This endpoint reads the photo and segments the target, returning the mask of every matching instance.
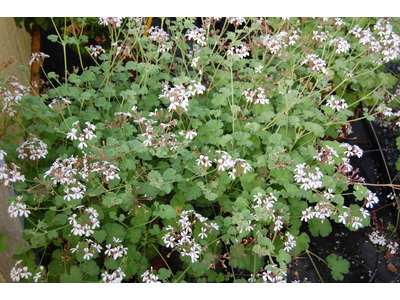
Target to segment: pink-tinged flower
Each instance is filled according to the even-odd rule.
[[[84,248],[84,254],[83,259],[90,260],[91,257],[93,257],[93,253],[89,253],[89,249],[88,248]]]
[[[32,276],[32,273],[28,272],[28,267],[23,267],[20,275],[22,279],[23,278],[28,279],[29,276]]]
[[[339,215],[339,222],[344,224],[345,226],[346,222],[346,221],[349,216],[345,211],[343,214]]]
[[[43,62],[45,58],[49,58],[49,55],[45,54],[42,52],[38,53],[32,53],[31,60],[30,58],[29,65],[30,65],[34,62],[38,62],[40,65],[41,67],[43,64]]]
[[[192,59],[191,66],[193,67],[197,67],[197,64],[199,60],[199,57],[195,57],[197,58]]]
[[[89,53],[90,53],[90,55],[94,57],[96,59],[101,53],[105,53],[105,51],[100,45],[96,45],[96,46],[91,45],[89,46],[91,47],[87,48]]]
[[[192,39],[197,43],[202,46],[206,46],[207,44],[205,36],[206,31],[202,28],[198,28],[196,27],[192,30],[187,30],[186,34],[184,35],[189,39],[187,40],[192,40]]]
[[[202,231],[198,236],[202,237],[201,238],[201,239],[206,238],[208,237],[206,233],[206,230],[208,230],[204,227],[202,227],[201,231]]]
[[[122,23],[123,17],[100,17],[98,23],[100,25],[104,25],[108,26],[112,28],[117,27],[121,27]]]
[[[352,226],[353,228],[357,229],[361,227],[362,227],[361,220],[359,217],[355,217],[351,220]]]

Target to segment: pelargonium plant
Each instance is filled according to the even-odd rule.
[[[98,45],[85,46],[96,65],[89,67],[79,66],[61,76],[42,69],[46,82],[39,93],[11,78],[4,78],[1,86],[1,109],[9,118],[7,123],[19,125],[25,142],[16,145],[15,136],[3,135],[0,145],[0,155],[7,163],[0,171],[0,183],[15,190],[17,196],[8,198],[10,218],[24,217],[24,245],[19,246],[14,256],[17,262],[10,274],[14,281],[31,282],[286,282],[288,265],[296,257],[309,250],[309,234],[327,236],[332,230],[331,223],[341,223],[353,232],[370,224],[369,210],[380,201],[351,165],[351,159],[362,159],[363,150],[342,140],[352,131],[350,118],[360,103],[369,103],[370,110],[364,107],[364,117],[371,119],[396,81],[390,74],[380,73],[385,63],[399,57],[399,38],[393,20],[386,18],[161,18],[161,26],[150,26],[147,18],[99,18],[99,25],[109,28],[109,49]],[[64,48],[89,42],[83,30],[75,36],[69,36],[58,30],[49,39]],[[342,280],[349,267],[348,262],[333,254],[326,259],[334,280]],[[44,53],[33,53],[31,64],[53,59]],[[158,254],[165,265],[157,270],[152,262]],[[170,263],[172,255],[182,263],[180,269]],[[351,202],[343,197],[346,193],[354,198]]]

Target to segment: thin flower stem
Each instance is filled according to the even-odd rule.
[[[191,267],[190,264],[185,270],[176,281],[177,282],[179,283],[180,280],[183,276]]]
[[[316,266],[313,261],[313,260],[310,255],[310,253],[314,255],[314,254],[308,251],[308,250],[307,248],[306,252],[308,255],[318,275],[321,281],[321,283],[325,283],[324,282]]]
[[[155,249],[158,254],[162,259],[170,271],[172,275],[173,277],[174,275],[174,274],[166,260],[165,260],[163,256],[154,245],[153,243],[152,245],[154,249]]]

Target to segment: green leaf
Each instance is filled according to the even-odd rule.
[[[325,132],[322,126],[318,124],[309,122],[306,122],[305,125],[305,129],[310,132],[314,134],[315,136],[320,137],[324,137],[325,133]]]
[[[47,39],[53,42],[57,42],[58,38],[58,35],[50,34],[52,35],[49,35],[48,34]]]
[[[72,266],[70,270],[70,276],[69,274],[65,274],[61,275],[60,280],[61,278],[61,283],[81,283],[82,281],[82,276],[80,268],[77,266]]]
[[[164,280],[168,278],[172,275],[171,271],[169,269],[161,268],[162,269],[158,270],[158,275],[157,275],[160,280]]]
[[[165,205],[163,204],[159,206],[160,210],[159,213],[158,211],[160,217],[163,219],[174,219],[176,216],[176,212],[172,206],[170,205]],[[157,211],[153,212],[153,215],[156,216],[157,212],[155,212]]]
[[[127,230],[127,233],[126,237],[129,238],[131,243],[135,244],[139,242],[141,237],[141,229],[137,228],[131,228]]]
[[[113,259],[113,258],[109,258],[105,260],[104,265],[108,268],[112,270],[114,270],[118,268],[120,260],[122,259],[120,258],[119,258],[116,260]]]
[[[342,281],[344,278],[343,274],[347,274],[349,271],[350,263],[346,260],[344,260],[342,256],[338,256],[334,254],[332,254],[327,257],[327,261],[331,270],[331,274],[334,280],[337,280]]]
[[[265,237],[262,236],[257,239],[258,244],[265,246],[267,246],[268,250],[273,251],[274,251],[275,247],[270,239],[266,237]]]
[[[35,248],[43,246],[46,244],[46,238],[45,234],[37,234],[36,236],[32,237],[30,241],[33,247]]]
[[[182,180],[182,176],[178,174],[176,174],[176,170],[169,168],[163,174],[163,179],[166,183],[167,181],[172,182],[178,182]]]
[[[103,225],[103,229],[107,234],[107,243],[113,243],[113,237],[123,240],[126,234],[126,232],[123,226],[115,223],[107,223]]]
[[[296,250],[300,252],[301,252],[308,249],[309,247],[310,239],[306,232],[305,234],[303,231],[296,239]]]
[[[291,262],[291,257],[287,252],[282,249],[280,249],[279,252],[279,254],[277,258],[278,262],[287,263],[287,264]]]
[[[96,262],[93,260],[88,260],[90,261],[85,260],[81,266],[82,266],[82,272],[87,274],[91,276],[94,276],[99,274],[100,273],[100,269]]]
[[[56,230],[51,230],[47,235],[48,239],[53,239],[58,237],[58,234]]]
[[[191,264],[191,265],[193,272],[195,272],[197,276],[200,276],[204,275],[207,270],[209,266],[209,263],[204,261],[198,261]]]
[[[95,231],[93,235],[93,236],[96,240],[98,243],[102,243],[105,239],[107,235],[106,231],[102,230],[98,230],[100,231]]]
[[[316,237],[319,235],[320,235],[323,237],[327,236],[330,232],[331,234],[332,228],[329,219],[325,219],[322,223],[320,219],[312,219],[308,221],[309,228],[312,235]]]
[[[183,191],[184,199],[182,200],[187,200],[189,201],[194,200],[201,196],[202,194],[201,190],[199,186],[197,186],[197,181],[182,181],[178,183],[177,187],[179,191]],[[172,206],[172,201],[171,204]]]
[[[211,101],[211,102],[215,107],[219,108],[221,106],[226,106],[228,104],[226,96],[225,96],[221,94],[213,94],[216,95]]]
[[[206,271],[207,281],[210,282],[214,282],[217,276],[217,274],[214,270],[210,269]]]

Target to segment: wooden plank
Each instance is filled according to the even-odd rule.
[[[5,77],[10,75],[16,77],[20,83],[26,86],[28,85],[22,73],[16,70],[18,65],[25,65],[30,70],[29,62],[31,55],[31,49],[32,45],[31,36],[23,29],[18,28],[15,24],[14,18],[0,18],[0,64],[7,63],[12,56],[17,61],[8,66],[4,73],[0,74],[0,77]],[[12,259],[18,244],[25,244],[22,234],[22,227],[19,219],[11,218],[8,213],[8,205],[5,199],[11,195],[4,185],[0,182],[0,233],[7,234],[8,238],[7,242],[8,248],[6,252],[0,253],[0,282],[12,282],[10,275],[10,270],[14,267],[16,260]],[[18,133],[22,131],[16,126],[8,126],[9,122],[3,122],[6,118],[0,112],[0,139],[2,133],[7,132],[15,135],[17,142],[22,138]],[[31,79],[29,73],[27,80]],[[0,161],[0,167],[4,162]],[[6,129],[2,127],[7,126]]]
[[[39,63],[35,62],[31,64],[31,83],[33,88],[32,95],[39,95],[40,77],[40,67]],[[32,46],[32,53],[40,53],[41,33],[40,28],[35,22],[33,25]]]

